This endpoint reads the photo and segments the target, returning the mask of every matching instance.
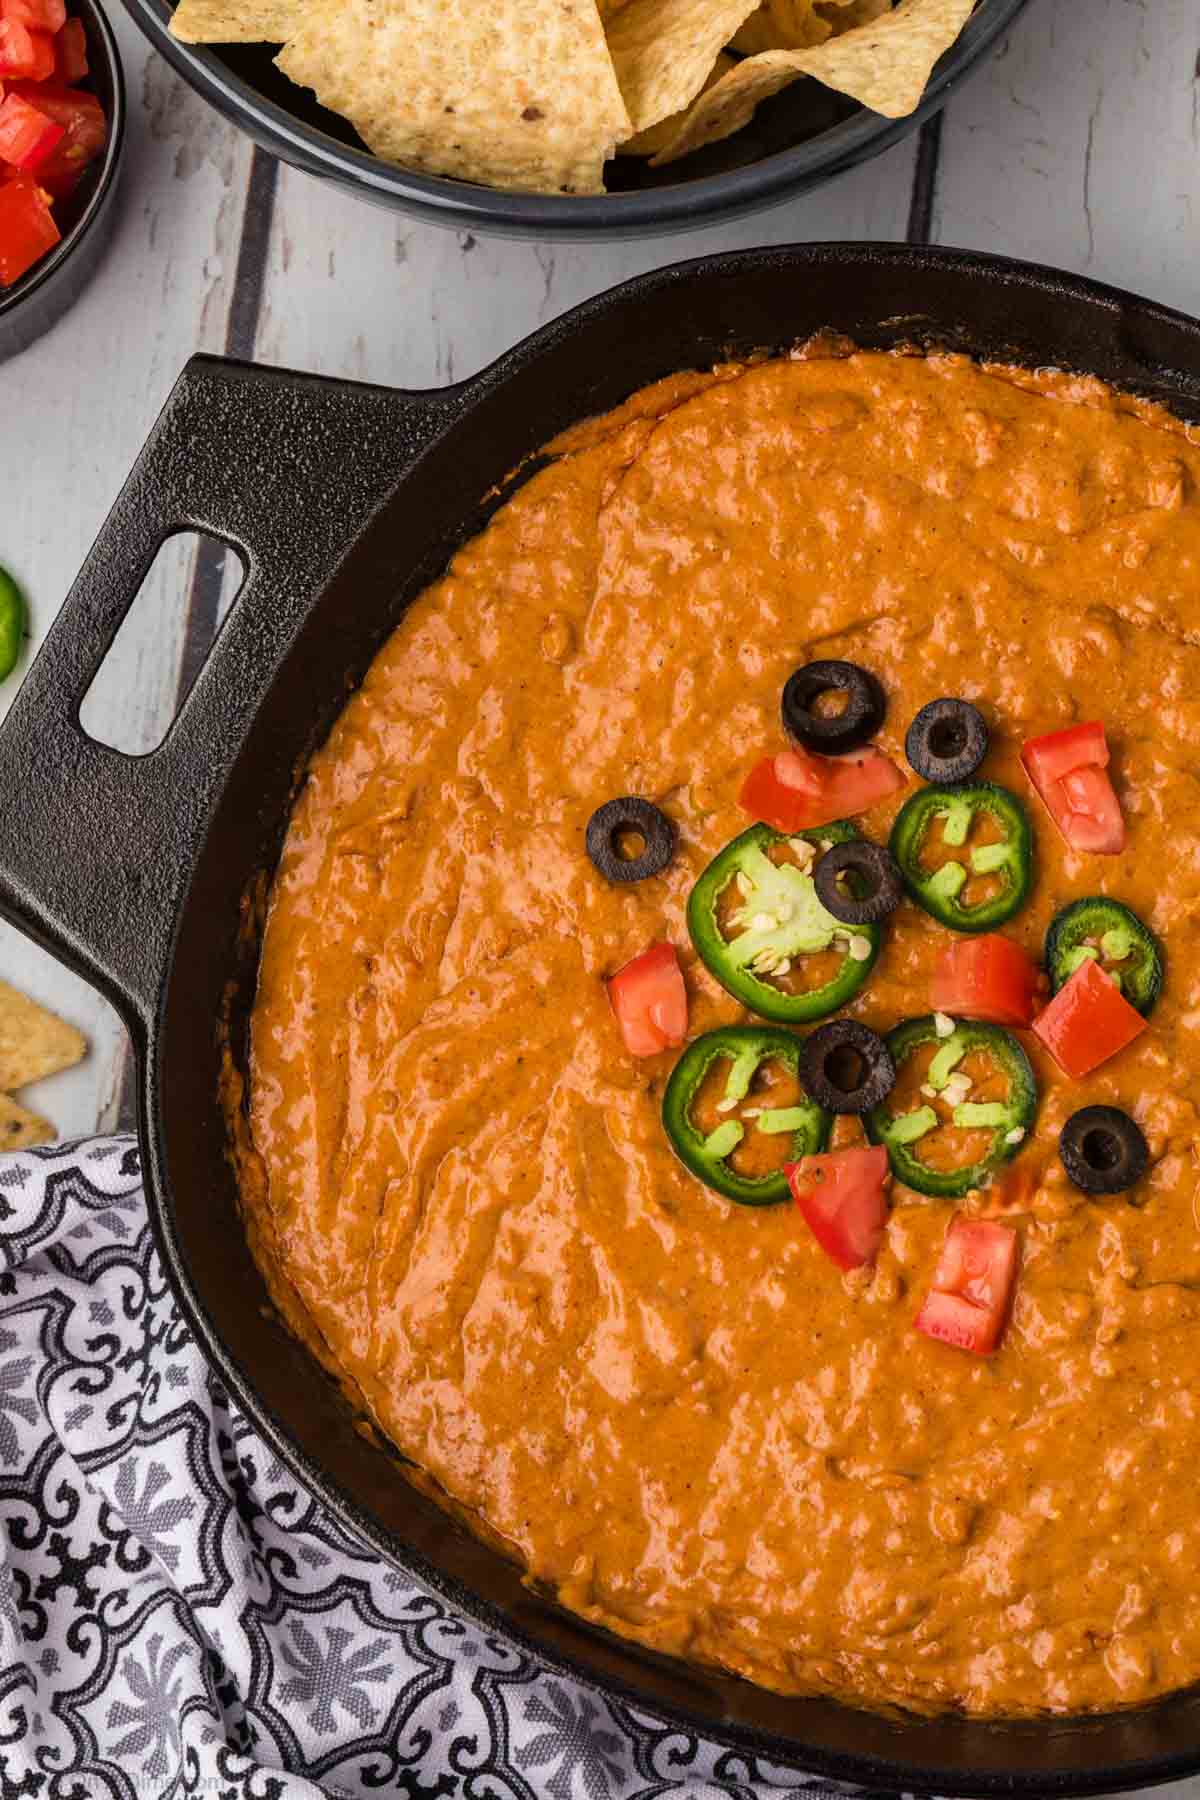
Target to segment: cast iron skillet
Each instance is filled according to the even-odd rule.
[[[148,1199],[163,1258],[189,1322],[217,1370],[271,1446],[353,1532],[430,1583],[446,1601],[567,1670],[672,1721],[783,1763],[882,1786],[965,1795],[1095,1794],[1200,1771],[1200,1695],[1177,1697],[1137,1713],[1100,1719],[992,1725],[876,1717],[825,1701],[795,1701],[648,1654],[586,1627],[522,1586],[516,1569],[460,1531],[401,1479],[388,1455],[357,1435],[343,1400],[264,1310],[265,1291],[243,1240],[217,1096],[218,1024],[228,989],[238,1037],[252,999],[257,945],[247,894],[276,855],[298,772],[406,605],[488,513],[478,498],[565,425],[672,371],[834,327],[870,347],[922,340],[1033,365],[1063,364],[1146,393],[1200,422],[1200,325],[1124,294],[1048,271],[968,254],[897,246],[828,245],[715,257],[643,277],[574,310],[467,383],[429,394],[394,392],[199,358],[187,367],[0,733],[0,910],[103,989],[125,1017],[136,1045]],[[191,526],[236,545],[249,573],[243,592],[164,745],[138,760],[95,745],[78,726],[79,703],[164,535]]]

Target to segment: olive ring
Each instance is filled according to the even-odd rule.
[[[804,748],[833,756],[860,748],[881,728],[886,710],[886,698],[876,676],[849,661],[825,660],[810,663],[794,671],[783,688],[782,717],[785,731]],[[832,691],[846,694],[846,707],[836,716],[823,717],[813,710],[818,698]]]
[[[819,1028],[805,1040],[799,1071],[804,1089],[818,1105],[835,1114],[864,1114],[881,1103],[891,1091],[896,1081],[896,1066],[887,1044],[878,1034],[856,1021],[841,1018]]]
[[[1137,1123],[1121,1109],[1103,1105],[1093,1105],[1079,1110],[1068,1119],[1060,1135],[1060,1158],[1070,1181],[1083,1192],[1094,1195],[1119,1193],[1133,1187],[1145,1173],[1149,1160],[1149,1150],[1145,1137]]]
[[[896,911],[903,897],[903,879],[895,860],[887,849],[863,838],[833,844],[822,856],[816,865],[813,878],[817,895],[826,912],[840,922],[853,927],[877,923]],[[840,885],[841,877],[851,877],[849,885],[858,892],[848,892]]]
[[[981,765],[987,753],[990,737],[988,728],[979,710],[965,700],[942,698],[930,702],[919,711],[910,725],[905,744],[906,757],[914,771],[925,780],[938,785],[950,785],[967,780]]]
[[[592,814],[586,829],[586,846],[589,857],[601,875],[613,883],[633,883],[661,873],[671,862],[675,853],[677,834],[673,821],[652,803],[638,797],[626,796],[605,803]],[[622,853],[622,837],[635,835],[641,838],[644,847],[635,858]]]

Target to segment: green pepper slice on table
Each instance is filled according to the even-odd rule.
[[[1097,896],[1074,901],[1055,916],[1047,934],[1044,960],[1054,994],[1058,992],[1087,960],[1098,960],[1126,998],[1145,1017],[1151,1013],[1161,993],[1164,977],[1164,961],[1160,943],[1133,910],[1114,900]]]
[[[980,1022],[949,1021],[939,1014],[902,1022],[885,1039],[901,1079],[889,1099],[866,1115],[866,1130],[872,1143],[886,1148],[894,1177],[909,1188],[931,1197],[953,1199],[987,1185],[992,1175],[1019,1153],[1034,1124],[1039,1099],[1036,1080],[1027,1055],[1018,1040],[1000,1027]],[[992,1134],[986,1151],[969,1164],[937,1168],[920,1155],[921,1143],[948,1126],[968,1131],[985,1130]],[[969,1079],[959,1066],[972,1054],[982,1054],[1008,1089],[1002,1098],[971,1099]],[[926,1045],[934,1048],[920,1091],[924,1104],[894,1113],[906,1063]]]
[[[688,1045],[667,1083],[662,1110],[664,1127],[675,1152],[690,1171],[713,1190],[743,1206],[767,1206],[787,1201],[791,1195],[783,1165],[823,1151],[830,1136],[832,1117],[806,1097],[799,1083],[801,1037],[770,1027],[732,1026],[709,1032]],[[743,1159],[759,1137],[784,1146],[786,1155],[773,1150],[770,1143],[759,1145],[760,1159],[768,1164],[761,1174],[755,1171],[753,1155],[740,1171],[732,1160],[744,1144]],[[726,1063],[723,1081],[714,1065]]]
[[[832,916],[817,897],[812,871],[823,848],[858,838],[859,832],[849,823],[839,822],[788,835],[758,823],[729,843],[706,868],[692,890],[688,905],[688,925],[695,948],[708,969],[731,995],[759,1016],[782,1022],[805,1022],[824,1018],[846,1004],[863,987],[879,955],[883,935],[878,924],[849,927]],[[840,962],[828,980],[811,989],[784,986],[800,958],[840,949]],[[737,904],[724,910],[722,901],[732,886]],[[769,852],[779,845],[787,854],[774,861]]]
[[[912,898],[937,921],[964,934],[990,932],[1018,912],[1028,898],[1033,876],[1033,841],[1027,813],[1019,799],[1007,789],[988,781],[960,785],[926,787],[910,798],[895,820],[889,846]],[[935,824],[941,821],[941,843],[948,851],[962,850],[962,856],[949,856],[933,869],[921,861]],[[973,903],[964,894],[973,878],[996,877],[999,890]],[[976,825],[989,819],[1001,834],[990,842],[969,843]]]
[[[22,650],[26,626],[26,607],[21,591],[11,576],[0,566],[0,680],[7,678],[15,668]]]

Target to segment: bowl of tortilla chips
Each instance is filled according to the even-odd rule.
[[[451,226],[533,236],[601,237],[684,228],[783,199],[881,151],[938,107],[1016,16],[1026,0],[490,0],[486,6],[451,0],[125,0],[137,20],[188,81],[274,155],[401,210]]]

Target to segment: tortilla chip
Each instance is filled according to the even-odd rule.
[[[609,23],[608,46],[632,125],[629,135],[642,132],[683,109],[699,95],[717,57],[756,6],[758,0],[629,0]]]
[[[306,13],[311,10],[312,0],[180,0],[170,21],[170,33],[181,41],[196,43],[284,43],[298,30]]]
[[[745,55],[752,55],[775,49],[803,49],[822,43],[833,33],[833,24],[818,12],[815,0],[765,0],[743,25],[733,40],[732,48]]]
[[[680,112],[637,134],[618,147],[618,154],[648,157],[652,157],[671,142],[686,117],[689,108],[684,107]],[[736,59],[723,51],[718,57],[700,93],[705,92],[737,64]]]
[[[758,105],[802,76],[809,75],[887,117],[902,117],[912,112],[920,102],[934,64],[958,36],[974,9],[975,0],[902,0],[897,8],[806,51],[772,51],[745,59],[693,104],[672,142],[654,156],[654,166],[662,166],[694,150],[732,134],[748,123]]]
[[[53,1142],[57,1136],[54,1126],[25,1108],[5,1094],[0,1094],[0,1152],[11,1151]]]
[[[348,118],[375,154],[407,166],[512,190],[571,193],[603,192],[603,164],[631,130],[594,0],[493,0],[486,5],[413,0],[315,0],[300,28],[276,60],[288,77],[314,90],[323,104]]]
[[[79,1063],[86,1052],[87,1042],[80,1032],[5,983],[0,982],[0,1091],[14,1090]]]

